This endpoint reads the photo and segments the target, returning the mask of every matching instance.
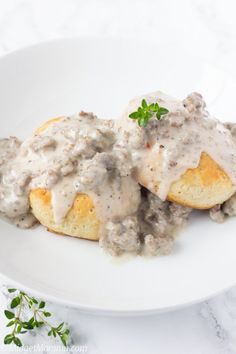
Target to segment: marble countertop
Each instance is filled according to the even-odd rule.
[[[177,1],[171,0],[122,0],[118,1],[112,0],[33,0],[0,0],[0,56],[24,46],[54,38],[89,35],[116,37],[151,39],[184,44],[193,55],[199,53],[212,60],[226,69],[234,76],[236,72],[235,64],[236,58],[236,24],[235,17],[236,3],[232,0],[181,0]],[[53,304],[48,304],[50,310],[55,314],[58,321],[65,321],[69,323],[72,335],[72,342],[76,347],[71,352],[99,353],[104,354],[133,353],[190,354],[225,354],[236,353],[236,287],[229,291],[208,301],[177,311],[160,315],[132,318],[122,318],[100,317],[82,314],[73,309]],[[25,335],[24,342],[29,345],[43,345],[27,352],[52,353],[56,352],[57,341],[51,341],[43,330],[37,335],[33,334]],[[0,299],[0,352],[9,353],[10,348],[1,344],[6,330],[3,325],[5,321],[2,311],[7,304],[6,289],[6,280],[0,279],[1,288]]]

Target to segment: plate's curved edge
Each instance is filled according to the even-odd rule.
[[[158,46],[161,42],[163,45],[163,41],[156,38],[153,44],[153,39],[149,38],[142,39],[132,38],[127,38],[122,36],[114,37],[109,37],[98,35],[82,34],[84,35],[78,36],[79,35],[73,36],[62,37],[51,39],[49,39],[31,43],[6,53],[3,53],[0,57],[0,61],[7,59],[12,55],[19,54],[23,51],[31,50],[32,49],[42,47],[46,45],[58,44],[63,42],[84,41],[89,41],[94,40],[104,42],[104,41],[109,42],[109,41],[116,42],[122,42],[127,43],[138,44],[142,43],[146,45],[153,45],[154,44]],[[182,50],[186,52],[185,46],[178,43],[178,46],[175,41],[169,41],[165,43],[166,47],[172,48],[177,47],[178,51]],[[196,57],[203,60],[211,66],[212,62],[208,57],[203,55],[203,53],[198,53],[198,55],[193,55],[192,53],[188,53],[188,57]],[[236,80],[236,76],[232,74],[229,70],[218,63],[216,64],[214,61],[214,67],[218,68],[218,69],[223,71],[229,75],[233,75]]]
[[[99,316],[124,317],[147,316],[156,315],[169,312],[176,311],[195,305],[199,304],[212,298],[220,295],[225,292],[230,290],[236,283],[226,288],[224,287],[218,291],[201,298],[193,299],[188,302],[183,303],[179,303],[172,306],[159,308],[148,308],[140,310],[141,309],[134,309],[130,310],[122,309],[117,310],[106,308],[88,306],[71,301],[65,300],[62,299],[53,295],[49,295],[21,284],[15,280],[7,277],[4,274],[0,273],[1,278],[5,279],[4,285],[8,286],[8,282],[10,282],[9,286],[12,287],[13,286],[18,289],[27,292],[32,295],[40,299],[48,301],[58,305],[67,306],[73,308],[82,313],[95,315]]]

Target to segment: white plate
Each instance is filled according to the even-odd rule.
[[[168,310],[199,301],[219,292],[235,284],[236,276],[236,238],[235,233],[236,219],[231,219],[222,225],[215,224],[204,214],[192,216],[188,226],[177,239],[173,254],[169,256],[149,259],[138,257],[113,260],[102,252],[97,243],[51,234],[41,227],[31,230],[19,230],[4,221],[0,221],[0,273],[14,281],[21,287],[32,291],[43,298],[75,306],[94,313],[125,314],[149,313]],[[0,103],[1,136],[14,135],[25,137],[48,118],[83,110],[93,111],[101,117],[116,117],[120,114],[130,98],[136,95],[159,89],[181,98],[190,91],[199,90],[205,95],[211,110],[226,120],[233,119],[236,87],[224,72],[201,59],[189,56],[183,49],[172,45],[139,43],[124,41],[80,38],[61,40],[42,44],[18,51],[2,58],[0,62]]]

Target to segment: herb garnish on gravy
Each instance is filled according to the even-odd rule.
[[[139,108],[138,106],[138,110],[130,114],[129,113],[129,118],[137,120],[139,126],[143,126],[145,127],[150,119],[154,116],[159,120],[164,117],[161,116],[168,114],[169,110],[163,107],[159,106],[157,102],[155,103],[147,104],[146,100],[144,99],[143,99]]]

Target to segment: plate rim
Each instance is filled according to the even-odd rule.
[[[178,303],[174,305],[162,307],[161,309],[156,308],[136,309],[129,310],[125,309],[116,310],[109,308],[103,308],[95,306],[87,306],[83,304],[74,301],[68,300],[64,300],[60,297],[57,297],[32,288],[20,283],[14,279],[7,276],[0,272],[0,276],[3,280],[5,279],[4,285],[7,285],[8,280],[10,281],[11,287],[15,286],[16,288],[24,291],[40,299],[45,300],[58,305],[65,306],[78,310],[79,312],[91,315],[117,317],[131,317],[151,315],[156,315],[169,312],[176,311],[193,306],[218,296],[230,290],[234,286],[236,286],[236,280],[234,284],[235,285],[231,285],[218,290],[219,291],[214,291],[210,294],[201,298],[193,299],[184,303]]]
[[[213,291],[205,297],[193,299],[183,303],[180,302],[171,306],[165,306],[161,308],[153,308],[153,307],[142,309],[134,309],[130,310],[124,309],[120,309],[104,308],[90,305],[88,306],[82,304],[74,301],[64,299],[55,295],[50,295],[43,291],[36,290],[30,287],[20,283],[12,277],[7,276],[1,272],[0,273],[1,277],[6,280],[6,283],[10,282],[11,284],[36,296],[57,304],[71,307],[85,313],[99,315],[118,316],[136,316],[151,315],[178,310],[205,301],[214,296],[216,296],[228,290],[236,284],[236,279],[235,283],[227,287],[222,288],[217,291]],[[151,44],[152,40],[135,39],[115,37],[107,37],[87,35],[83,35],[81,36],[75,36],[51,39],[44,41],[36,42],[30,45],[24,46],[13,51],[4,54],[0,56],[0,66],[2,61],[8,60],[8,58],[26,51],[41,47],[42,48],[48,45],[58,43],[78,41],[89,41],[114,42],[139,43]],[[210,62],[203,56],[195,56],[195,57],[205,61],[206,62]],[[175,45],[174,43],[166,43],[170,47]],[[190,57],[194,56],[190,53],[188,53]],[[224,67],[224,72],[228,72],[227,71]],[[216,67],[220,67],[218,64]]]

